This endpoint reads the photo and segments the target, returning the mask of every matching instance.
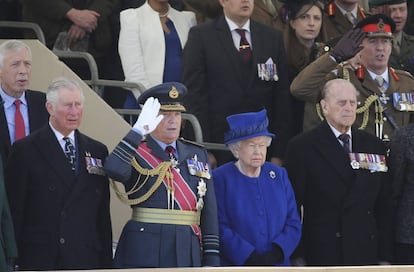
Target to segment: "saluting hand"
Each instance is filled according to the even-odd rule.
[[[149,97],[144,104],[140,114],[137,121],[136,122],[133,127],[137,132],[143,136],[150,133],[155,130],[155,129],[164,117],[161,113],[159,116],[159,111],[161,106],[157,98]]]

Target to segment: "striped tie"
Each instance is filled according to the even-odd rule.
[[[251,60],[252,52],[250,45],[246,38],[245,33],[246,30],[244,29],[236,29],[236,32],[240,35],[241,39],[240,38],[239,52],[241,56],[244,61],[248,62]]]
[[[76,159],[75,148],[71,141],[69,137],[65,137],[63,138],[66,143],[65,144],[65,154],[68,160],[68,161],[71,165],[72,170],[74,171],[76,168]]]

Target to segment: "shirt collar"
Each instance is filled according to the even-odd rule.
[[[356,5],[354,9],[351,12],[350,10],[351,14],[355,17],[353,18],[358,18],[358,5]],[[335,3],[336,7],[340,10],[343,15],[344,15],[349,11],[344,10],[337,2],[336,0]]]
[[[75,131],[70,132],[69,135],[65,136],[54,128],[52,124],[49,121],[49,124],[56,137],[58,140],[59,141],[63,141],[63,137],[67,137],[70,138],[72,143],[74,144],[75,142]]]
[[[176,145],[177,147],[176,141],[172,142],[174,143],[168,144],[167,144],[159,140],[153,136],[151,134],[151,136],[154,140],[161,148],[162,150],[166,150],[164,149],[168,146],[170,146],[174,147],[175,150],[177,150]]]
[[[340,132],[330,124],[329,125],[329,121],[328,124],[330,127],[336,138],[337,138],[342,134],[344,134]],[[350,129],[349,127],[349,130],[345,133],[347,134],[351,137],[349,138],[352,139],[351,127]]]
[[[25,92],[24,91],[20,98],[15,98],[7,94],[3,89],[1,85],[0,86],[0,95],[4,102],[4,107],[7,108],[13,105],[14,101],[17,99],[18,99],[22,102],[21,103],[27,106],[27,101],[25,96]]]
[[[375,81],[375,78],[378,76],[382,76],[382,77],[387,85],[388,83],[389,85],[389,78],[388,69],[385,70],[385,72],[379,75],[376,74],[368,69],[367,70],[372,79]]]
[[[230,31],[233,31],[237,29],[243,29],[250,33],[250,19],[248,19],[246,23],[241,27],[240,27],[234,22],[232,20],[225,16],[225,18],[230,29]]]

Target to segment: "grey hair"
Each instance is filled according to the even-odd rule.
[[[240,150],[241,144],[244,140],[240,141],[239,141],[232,143],[228,144],[228,147],[231,152],[236,159],[240,158],[239,157],[238,151]],[[266,147],[269,147],[271,143],[272,139],[273,138],[269,136],[265,136],[267,140],[266,145]]]
[[[335,78],[337,79],[334,79],[327,81],[322,90],[320,93],[320,100],[325,99],[326,97],[333,88],[334,90],[334,86],[339,87],[337,86],[338,84],[341,88],[347,85],[351,87],[354,90],[357,97],[359,96],[359,92],[355,87],[352,82],[349,81],[344,79],[339,78]]]
[[[239,150],[241,145],[241,141],[237,141],[239,142],[230,143],[228,146],[229,149],[234,157],[237,159],[239,158],[238,154],[238,150]]]
[[[53,105],[55,105],[59,98],[59,92],[63,89],[75,90],[79,90],[81,95],[82,103],[84,102],[85,98],[83,90],[81,86],[78,81],[71,79],[63,77],[59,77],[59,78],[54,79],[50,85],[49,86],[46,93],[46,98],[47,102]]]
[[[30,58],[32,58],[32,54],[31,50],[29,46],[23,42],[19,40],[8,40],[6,41],[0,45],[0,69],[3,68],[4,63],[4,59],[7,54],[17,52],[22,50],[25,49],[29,52]]]

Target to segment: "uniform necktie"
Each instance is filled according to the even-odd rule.
[[[75,148],[71,141],[69,137],[64,137],[65,145],[65,154],[67,158],[69,163],[70,163],[72,167],[71,167],[73,171],[76,169],[76,164],[75,166],[76,160]]]
[[[21,102],[20,100],[16,100],[14,101],[15,109],[15,141],[20,139],[26,136],[25,129],[24,121],[20,108]]]
[[[243,60],[247,62],[251,60],[252,52],[250,45],[246,38],[245,33],[246,30],[244,29],[236,29],[236,32],[240,35],[241,39],[240,38],[239,52]]]
[[[393,42],[393,51],[394,51],[396,55],[400,55],[400,45],[397,39],[398,38],[394,38],[392,44]]]
[[[350,12],[346,12],[345,15],[349,22],[354,26],[356,23],[356,19],[352,13]]]
[[[386,94],[386,90],[384,78],[381,76],[377,76],[376,75],[375,80],[378,86],[381,93],[381,97],[379,98],[380,100],[383,104],[387,104],[389,98]]]
[[[345,133],[342,134],[337,137],[342,141],[344,150],[348,153],[350,153],[350,135],[349,135]]]
[[[165,151],[169,156],[171,161],[172,160],[177,161],[177,160],[174,154],[175,150],[176,149],[172,146],[168,145],[169,146],[166,146]]]

